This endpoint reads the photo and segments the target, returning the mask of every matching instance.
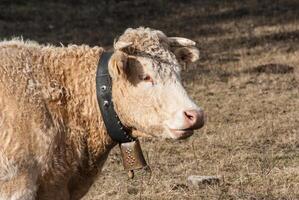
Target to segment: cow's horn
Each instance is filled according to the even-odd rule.
[[[180,37],[168,37],[168,40],[170,44],[170,46],[195,46],[196,44],[197,43],[189,39]]]
[[[114,49],[119,50],[126,48],[132,45],[134,43],[130,42],[128,42],[118,41],[114,43]]]

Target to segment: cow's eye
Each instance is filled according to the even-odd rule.
[[[145,75],[143,79],[145,81],[152,81],[152,79],[149,75]]]
[[[143,75],[139,78],[142,80],[148,82],[153,82],[153,78],[152,80],[151,76],[147,75]]]

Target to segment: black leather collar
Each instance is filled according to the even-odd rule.
[[[108,69],[108,62],[114,52],[103,52],[100,59],[97,69],[96,80],[96,86],[97,98],[103,120],[108,133],[113,140],[119,143],[131,142],[135,140],[129,133],[130,132],[121,122],[117,114],[114,109],[112,97],[112,81]]]

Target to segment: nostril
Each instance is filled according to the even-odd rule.
[[[195,129],[201,128],[204,124],[205,119],[204,114],[204,112],[200,109],[198,110],[188,110],[184,111],[185,120],[186,124],[186,127],[190,128]]]
[[[190,121],[194,121],[195,120],[195,116],[193,112],[191,111],[185,111],[184,113],[186,118]]]
[[[187,111],[184,112],[184,113],[187,119],[192,120],[190,121],[194,120],[194,115],[191,113]]]

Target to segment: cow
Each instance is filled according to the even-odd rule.
[[[46,200],[54,200],[79,199],[85,195],[99,173],[111,149],[117,144],[108,134],[102,119],[97,100],[95,75],[101,56],[105,50],[99,46],[91,47],[87,45],[73,45],[63,46],[42,45],[32,41],[24,41],[20,39],[0,41],[0,199],[27,200],[35,199]],[[107,65],[112,82],[112,97],[115,110],[122,124],[131,131],[132,137],[154,137],[180,139],[186,138],[193,134],[194,130],[201,128],[204,124],[204,113],[187,94],[182,85],[180,73],[181,67],[199,59],[199,53],[194,41],[185,38],[175,37],[168,37],[161,31],[148,28],[140,27],[134,29],[129,27],[114,43],[113,53]]]

